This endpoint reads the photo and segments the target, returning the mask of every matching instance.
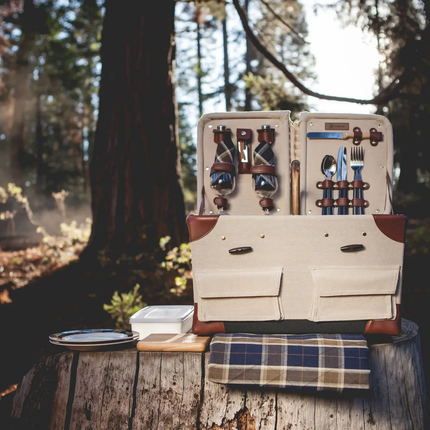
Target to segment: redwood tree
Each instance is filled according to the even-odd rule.
[[[125,2],[106,0],[105,5],[105,16],[103,29],[101,54],[102,68],[100,87],[99,113],[93,154],[90,166],[92,197],[93,227],[86,255],[99,250],[128,255],[154,249],[160,237],[170,235],[173,245],[188,240],[178,154],[173,77],[174,45],[174,0],[157,1],[145,0]]]

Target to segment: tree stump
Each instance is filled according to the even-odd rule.
[[[404,319],[401,334],[392,338],[392,343],[374,344],[370,346],[371,388],[369,392],[358,397],[335,394],[289,392],[285,390],[249,389],[236,389],[209,382],[205,377],[210,353],[154,352],[139,352],[135,348],[119,351],[91,352],[65,352],[55,355],[36,365],[23,379],[14,397],[11,420],[13,429],[115,429],[249,429],[314,429],[344,430],[348,429],[419,430],[428,428],[427,398],[423,370],[418,325]]]

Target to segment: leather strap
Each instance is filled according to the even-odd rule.
[[[273,200],[269,198],[263,198],[265,199],[261,199],[259,203],[262,208],[266,208],[270,210],[274,208]]]
[[[350,183],[353,189],[362,189],[367,190],[370,188],[370,184],[366,182],[364,182],[360,180],[355,180]]]
[[[363,138],[363,134],[360,128],[359,127],[355,127],[353,130],[354,133],[353,142],[355,145],[359,145]]]
[[[268,143],[269,145],[273,143],[274,139],[274,129],[272,128],[268,128],[270,129],[259,129],[257,130],[258,134],[258,141],[260,142],[264,141]]]
[[[317,188],[320,189],[333,189],[335,184],[332,180],[331,180],[325,179],[327,180],[317,182]]]
[[[377,146],[378,144],[378,142],[382,141],[382,132],[378,132],[375,128],[371,128],[373,129],[370,129],[370,142],[372,146]]]
[[[333,207],[335,202],[334,199],[330,198],[324,198],[316,201],[316,205],[319,207]]]
[[[350,205],[350,200],[347,198],[341,197],[343,198],[337,198],[339,199],[335,200],[336,206],[345,207],[349,207]]]
[[[216,207],[221,207],[225,209],[227,209],[228,205],[228,201],[226,198],[218,196],[213,199],[214,204],[218,206]]]
[[[365,207],[365,208],[369,207],[369,203],[368,201],[361,198],[353,198],[351,201],[352,205],[350,206],[355,207]]]
[[[214,141],[217,145],[218,144],[224,140],[225,136],[231,134],[231,129],[227,128],[223,130],[218,130],[216,129],[213,131],[214,135]]]
[[[349,189],[349,182],[345,180],[341,180],[343,181],[338,181],[336,184],[336,188],[339,189]]]
[[[235,173],[235,169],[233,164],[224,162],[220,162],[218,163],[213,163],[210,173],[212,175],[213,173],[220,172],[225,172],[230,173],[234,175]]]
[[[278,176],[276,174],[276,169],[274,166],[270,165],[253,165],[251,168],[251,173],[254,174],[269,174],[274,176]]]

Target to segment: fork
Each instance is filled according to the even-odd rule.
[[[351,148],[350,166],[354,172],[354,181],[361,181],[362,177],[361,173],[364,167],[364,152],[362,147],[360,148]],[[363,199],[363,188],[353,188],[353,198]],[[353,214],[366,214],[363,206],[359,207],[353,207]]]

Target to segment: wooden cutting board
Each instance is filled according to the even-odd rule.
[[[137,349],[140,351],[188,351],[201,352],[205,351],[210,341],[210,337],[200,336],[190,333],[171,334],[159,333],[152,334],[141,340],[137,344]]]

